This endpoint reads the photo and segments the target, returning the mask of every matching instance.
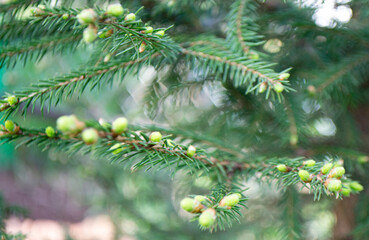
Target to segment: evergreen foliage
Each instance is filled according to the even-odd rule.
[[[4,123],[0,130],[1,143],[12,143],[17,147],[34,146],[43,151],[54,150],[67,153],[71,159],[78,153],[124,166],[132,172],[142,170],[167,171],[174,178],[179,174],[187,174],[196,178],[205,177],[211,179],[212,186],[207,195],[189,195],[182,207],[199,223],[200,229],[212,232],[224,230],[241,221],[250,203],[245,183],[251,180],[282,191],[278,206],[283,212],[276,232],[280,239],[301,239],[303,235],[301,205],[303,196],[298,191],[308,191],[316,201],[328,197],[331,201],[359,193],[358,208],[368,209],[367,175],[369,158],[368,102],[369,98],[369,56],[368,51],[369,31],[366,23],[369,9],[365,1],[353,0],[346,4],[353,10],[352,20],[347,23],[336,22],[334,27],[320,27],[313,20],[314,9],[299,6],[298,1],[260,1],[248,0],[218,1],[214,0],[154,1],[122,1],[123,12],[119,4],[109,7],[99,1],[90,1],[82,7],[71,1],[5,1],[0,6],[0,66],[8,72],[32,62],[36,63],[51,55],[60,56],[78,51],[82,51],[84,63],[69,72],[42,79],[29,83],[24,81],[22,89],[4,95],[0,102],[1,117]],[[146,125],[119,119],[111,123],[104,121],[85,121],[73,115],[59,117],[54,126],[30,127],[19,124],[19,115],[27,117],[40,111],[46,115],[71,99],[78,99],[96,90],[100,93],[117,86],[128,88],[125,83],[134,76],[138,81],[140,74],[151,69],[155,72],[152,80],[143,84],[145,114],[155,122],[168,124]],[[357,214],[357,227],[351,234],[357,239],[369,238],[369,221],[367,210]],[[210,107],[199,107],[199,102],[205,94],[213,101]],[[0,220],[0,231],[4,232],[4,223]],[[207,24],[204,17],[216,22]]]

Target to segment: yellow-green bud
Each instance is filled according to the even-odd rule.
[[[315,86],[311,85],[310,84],[307,88],[308,93],[312,96],[314,96],[316,94],[316,90]]]
[[[262,93],[266,91],[268,86],[267,82],[264,82],[260,84],[259,88],[258,92],[259,90],[259,93]]]
[[[16,127],[15,123],[14,122],[10,120],[6,120],[5,123],[5,128],[10,132],[14,132]]]
[[[58,118],[56,123],[57,127],[57,129],[64,133],[72,133],[78,130],[77,126],[76,119],[74,116],[70,115],[71,116],[62,116]]]
[[[340,180],[336,179],[331,179],[328,184],[328,187],[327,187],[329,191],[333,192],[337,192],[341,190],[342,188],[342,184]]]
[[[85,143],[89,145],[94,144],[98,141],[99,136],[97,130],[96,130],[93,128],[90,128],[83,130],[82,135],[82,139]]]
[[[127,21],[135,21],[136,19],[136,15],[133,13],[131,13],[129,14],[125,17],[126,22]]]
[[[350,185],[349,185],[352,190],[355,191],[359,192],[363,190],[364,188],[360,183],[356,182],[351,182]]]
[[[286,165],[284,164],[280,164],[275,167],[279,170],[277,171],[284,172],[288,172],[288,169]]]
[[[216,217],[216,211],[213,209],[212,208],[208,208],[200,215],[199,219],[199,223],[202,227],[206,228],[210,228],[215,223]]]
[[[45,129],[45,133],[47,137],[51,138],[55,136],[55,131],[53,127],[49,126]]]
[[[334,169],[330,171],[332,172],[330,172],[328,177],[331,178],[338,178],[342,177],[345,173],[345,168],[343,167],[334,167],[336,168],[332,168]]]
[[[151,133],[149,139],[150,137],[150,141],[155,142],[160,142],[162,138],[162,134],[161,133],[156,131],[157,132],[153,132]]]
[[[283,92],[284,88],[285,87],[281,84],[283,83],[277,82],[273,84],[273,88],[275,91],[275,92],[279,93]]]
[[[289,73],[284,73],[280,74],[279,78],[282,80],[287,79],[291,76],[290,75]]]
[[[7,97],[7,101],[9,105],[13,106],[14,105],[18,102],[18,98],[17,97],[13,95],[14,96],[11,96]]]
[[[122,117],[118,118],[112,123],[112,131],[116,134],[120,134],[124,132],[125,131],[126,131],[128,124],[128,120],[126,118]]]
[[[90,24],[88,23],[93,23],[96,19],[97,15],[93,9],[83,9],[77,16],[77,18],[80,24],[85,25]]]
[[[194,210],[195,204],[195,200],[191,198],[184,198],[181,202],[180,204],[182,209],[186,210],[184,211],[192,212]]]
[[[107,9],[107,14],[113,16],[117,17],[121,16],[124,12],[124,10],[122,6],[120,5],[122,4],[117,3],[115,4],[110,4]]]
[[[150,26],[146,27],[147,28],[143,31],[148,34],[149,34],[153,32],[153,28]]]
[[[342,191],[341,190],[342,195],[347,196],[347,197],[350,196],[351,190],[346,184],[343,184]]]
[[[200,202],[200,203],[205,202],[207,198],[205,196],[201,195],[197,195],[197,197],[196,195],[194,199]]]
[[[62,18],[63,20],[67,20],[69,18],[69,14],[66,13],[62,15]]]
[[[358,161],[360,164],[364,164],[368,162],[369,162],[369,156],[360,156],[359,158],[358,156]]]
[[[191,144],[188,148],[186,153],[188,157],[193,157],[195,155],[196,151],[196,147],[192,146]]]
[[[258,60],[260,58],[259,54],[255,52],[251,52],[249,58],[254,60]]]
[[[84,42],[88,44],[93,42],[97,37],[97,31],[96,29],[92,27],[90,27],[86,28],[83,32],[83,38]]]
[[[233,207],[239,203],[241,196],[240,198],[240,194],[237,194],[235,193],[224,197],[221,201],[219,205],[221,206],[232,207]]]
[[[146,43],[144,42],[142,42],[139,48],[139,53],[141,53],[145,51],[146,47]]]
[[[155,32],[155,36],[156,35],[160,37],[163,37],[165,35],[165,31],[164,30],[160,30],[160,31]]]
[[[322,174],[326,175],[324,174],[326,174],[332,169],[333,165],[332,163],[328,163],[324,165],[321,170]]]
[[[123,151],[123,148],[121,143],[117,143],[113,145],[109,150],[113,150],[112,152],[113,154],[117,154]]]
[[[309,182],[313,179],[312,178],[309,172],[305,170],[299,170],[298,174],[301,180],[305,182]]]
[[[315,161],[310,159],[311,160],[304,161],[304,165],[308,167],[313,167],[314,166],[316,162]]]

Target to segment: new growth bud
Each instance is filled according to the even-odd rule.
[[[88,145],[95,144],[98,140],[99,136],[97,130],[96,130],[93,128],[87,128],[89,129],[85,129],[82,133],[82,140]]]
[[[288,172],[288,169],[286,165],[284,164],[280,164],[275,167],[279,170],[277,171],[284,172]]]
[[[126,118],[122,117],[118,118],[112,123],[112,131],[116,134],[120,134],[124,132],[125,131],[126,131],[128,124],[128,120]]]
[[[83,34],[83,38],[84,42],[88,44],[93,42],[97,37],[97,31],[95,27],[86,27],[88,28],[84,29]]]
[[[11,106],[15,105],[18,101],[18,98],[17,97],[13,95],[14,96],[11,96],[7,97],[7,101],[10,106]]]
[[[108,15],[117,17],[121,16],[124,12],[124,10],[122,6],[120,6],[122,5],[118,3],[116,4],[110,4],[107,9],[107,12],[106,12]]]
[[[162,134],[161,133],[156,131],[157,132],[153,132],[151,133],[149,139],[150,137],[150,141],[155,142],[160,142],[162,138]]]
[[[336,179],[331,179],[328,184],[328,187],[327,187],[329,191],[334,192],[339,192],[342,188],[342,184],[340,180]]]
[[[299,176],[301,180],[307,183],[311,181],[312,179],[312,178],[309,172],[305,170],[300,170],[298,173]]]
[[[47,137],[51,138],[55,136],[55,131],[53,127],[49,126],[45,129],[45,133]]]
[[[316,162],[315,161],[310,159],[311,160],[304,161],[304,163],[303,164],[308,167],[313,167],[314,166]]]
[[[326,175],[324,174],[326,174],[332,169],[333,165],[332,163],[328,163],[324,165],[321,169],[322,174]]]
[[[129,14],[125,17],[126,22],[127,21],[135,21],[136,19],[136,15],[133,13],[131,13]]]
[[[330,178],[341,178],[345,173],[345,168],[343,167],[336,167],[332,169],[328,176]]]
[[[275,82],[277,83],[274,83],[273,88],[275,91],[275,92],[279,93],[283,92],[284,88],[283,84],[279,82]]]
[[[210,208],[209,208],[202,213],[199,218],[199,223],[202,227],[206,228],[210,228],[215,223],[216,217],[216,211],[214,209]]]
[[[238,204],[242,196],[238,193],[236,193],[226,196],[220,201],[219,205],[222,206],[231,208]]]
[[[196,147],[192,146],[191,144],[188,148],[186,153],[188,157],[193,157],[195,155],[196,151]]]
[[[264,82],[260,84],[259,88],[258,92],[259,90],[259,93],[262,93],[266,91],[268,86],[267,82]]]
[[[78,22],[83,25],[86,25],[95,22],[97,16],[96,12],[93,9],[89,8],[91,9],[86,9],[81,11],[77,16]]]

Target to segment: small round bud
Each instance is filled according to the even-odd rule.
[[[7,101],[9,105],[13,106],[14,105],[18,102],[18,98],[17,97],[13,95],[14,96],[11,96],[7,97]]]
[[[357,159],[360,164],[364,164],[368,162],[369,162],[369,156],[359,156],[361,157],[357,157],[359,158]]]
[[[275,92],[279,93],[283,92],[284,88],[283,84],[279,82],[275,82],[277,83],[274,83],[273,88],[275,91]]]
[[[139,52],[141,53],[145,51],[146,47],[146,43],[144,42],[142,42],[139,48]]]
[[[55,136],[55,131],[53,127],[49,126],[45,129],[45,133],[47,137],[51,138]]]
[[[73,115],[69,115],[71,116],[62,116],[57,119],[57,129],[64,133],[64,134],[68,134],[75,133],[79,131],[84,128],[84,123],[79,122],[77,118]]]
[[[201,195],[197,195],[197,197],[196,195],[194,199],[200,202],[200,203],[205,202],[207,198],[205,196]]]
[[[289,73],[284,73],[280,74],[279,78],[282,80],[287,79],[291,76],[290,75]]]
[[[298,174],[301,180],[305,182],[309,182],[313,179],[312,178],[309,172],[305,170],[299,170]]]
[[[332,169],[333,165],[332,163],[328,163],[324,165],[321,169],[322,174],[326,175],[324,174],[326,174]]]
[[[105,12],[109,15],[117,17],[121,16],[124,12],[124,10],[122,6],[120,6],[122,5],[118,3],[116,4],[110,4],[107,9],[107,12]]]
[[[84,42],[88,44],[94,41],[97,37],[97,31],[96,29],[92,27],[90,27],[86,28],[83,32],[83,38]]]
[[[136,15],[133,13],[131,13],[129,14],[125,17],[126,22],[127,21],[135,21],[136,19]]]
[[[126,118],[122,117],[118,118],[112,123],[112,129],[115,134],[120,134],[127,130],[128,120]]]
[[[164,30],[160,30],[160,31],[155,32],[155,36],[156,35],[160,37],[163,37],[165,35],[165,31]]]
[[[232,195],[225,196],[221,201],[219,205],[221,206],[230,207],[230,208],[233,207],[239,203],[240,199],[240,194],[230,194]]]
[[[184,211],[192,212],[194,208],[195,203],[194,199],[190,198],[184,198],[181,202],[180,204],[182,209],[186,210]]]
[[[210,228],[215,222],[216,218],[216,211],[214,209],[210,208],[209,208],[202,213],[199,218],[199,223],[202,227],[206,228]]]
[[[104,60],[103,60],[105,63],[109,61],[111,58],[111,54],[107,54],[104,58]]]
[[[341,190],[342,188],[342,184],[340,180],[336,179],[331,179],[328,184],[328,187],[327,187],[329,191],[333,192],[337,192]]]
[[[342,191],[341,192],[343,196],[348,196],[346,197],[350,196],[351,190],[352,189],[348,188],[350,187],[344,184],[342,188]]]
[[[96,130],[92,128],[88,128],[88,129],[83,130],[82,135],[82,139],[85,143],[89,145],[94,144],[98,141],[99,136],[97,130]]]
[[[286,165],[284,164],[280,164],[275,167],[279,170],[277,171],[284,172],[288,172],[288,169]]]
[[[266,91],[268,86],[267,82],[264,82],[260,84],[258,92],[261,93],[265,92]]]
[[[147,28],[143,31],[148,34],[149,34],[153,32],[153,28],[150,26],[146,27]]]
[[[162,134],[161,133],[156,131],[157,132],[153,132],[151,133],[149,139],[150,137],[150,141],[155,142],[160,142],[162,138]]]
[[[188,148],[186,153],[188,157],[193,157],[195,155],[196,151],[196,147],[192,146],[191,144]]]
[[[315,86],[311,85],[310,84],[307,88],[308,93],[312,96],[314,96],[316,94],[316,90]]]
[[[364,188],[360,183],[356,182],[351,182],[349,185],[352,190],[355,191],[359,192],[363,190]]]
[[[77,16],[77,18],[80,24],[85,25],[90,24],[88,23],[93,23],[96,19],[97,15],[93,9],[84,9],[86,10],[82,10]]]
[[[258,60],[260,58],[259,54],[255,52],[251,52],[249,58],[254,60]]]
[[[5,123],[5,128],[10,132],[14,132],[16,127],[15,123],[14,122],[10,120],[6,120]]]
[[[332,169],[328,176],[330,178],[341,178],[345,173],[345,168],[343,167],[335,167],[334,169],[333,167],[333,171]]]
[[[304,161],[304,163],[303,164],[308,167],[313,167],[314,166],[316,162],[315,161],[310,159],[311,160]]]
[[[67,20],[69,18],[69,14],[66,13],[62,15],[62,18],[63,20]]]

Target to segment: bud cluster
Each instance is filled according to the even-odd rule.
[[[236,206],[241,201],[243,197],[240,193],[232,193],[225,196],[218,202],[216,202],[215,198],[211,197],[207,197],[200,195],[198,195],[193,198],[188,197],[183,199],[180,204],[181,208],[186,211],[191,213],[198,214],[199,218],[198,219],[199,224],[204,228],[209,228],[213,227],[216,221],[217,217],[217,211],[224,211],[224,207],[229,210]]]
[[[259,86],[258,92],[261,93],[263,93],[271,87],[273,88],[275,92],[280,93],[284,91],[284,86],[281,81],[286,80],[290,77],[290,74],[288,73],[281,73],[279,76],[279,77],[278,81],[274,81],[270,83],[271,82],[266,81],[261,83]]]
[[[343,184],[341,180],[344,176],[345,172],[345,168],[341,165],[344,162],[334,164],[330,162],[325,164],[320,168],[320,172],[317,174],[313,174],[309,172],[309,168],[315,167],[316,162],[310,159],[303,162],[302,166],[295,169],[288,167],[284,164],[280,164],[275,167],[279,172],[286,173],[292,171],[297,172],[299,177],[302,181],[306,183],[310,183],[314,178],[323,183],[326,188],[329,192],[336,193],[341,193],[345,196],[349,196],[351,192],[358,192],[363,190],[363,186],[356,182],[350,182],[350,180],[345,178]]]

